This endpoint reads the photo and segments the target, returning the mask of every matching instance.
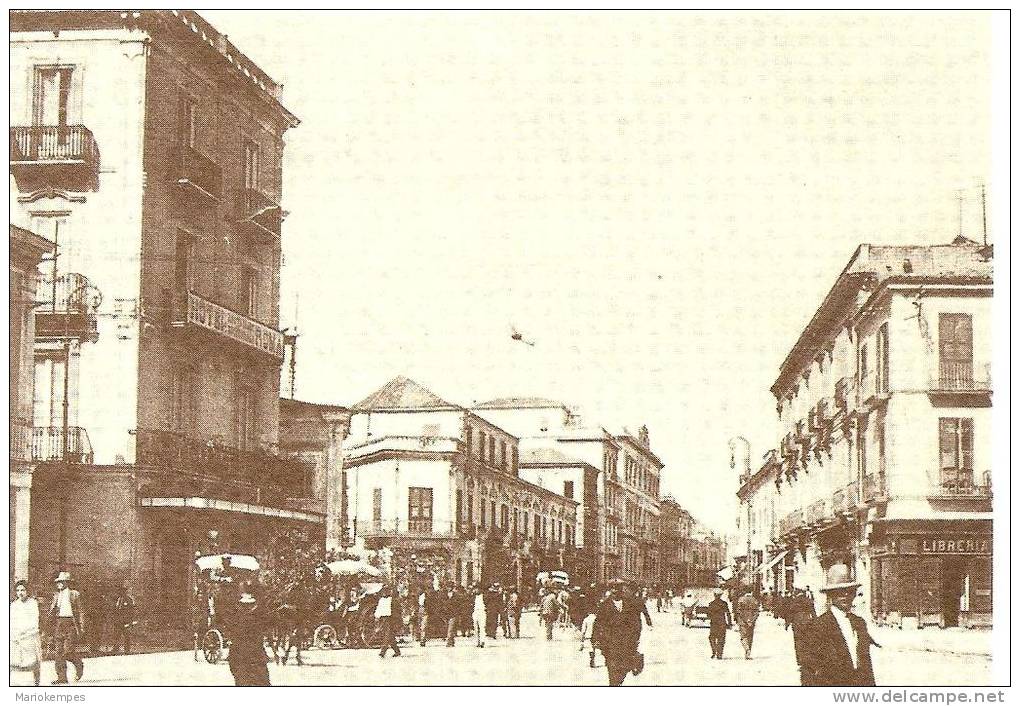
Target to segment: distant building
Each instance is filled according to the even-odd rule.
[[[532,586],[538,570],[562,569],[576,544],[578,499],[533,484],[520,476],[518,438],[465,408],[442,399],[413,380],[398,376],[351,409],[350,435],[345,448],[347,515],[355,547],[391,551],[405,558],[426,553],[444,566],[446,578],[459,584],[498,581],[508,585]]]
[[[623,578],[648,585],[658,584],[661,580],[659,546],[659,516],[660,478],[664,464],[651,449],[647,427],[641,427],[637,436],[627,433],[616,435],[615,439],[620,446],[619,459],[623,489],[623,513],[622,542]]]
[[[743,508],[749,504],[756,532],[772,536],[759,570],[765,586],[774,589],[822,585],[824,568],[835,562],[848,562],[863,585],[864,599],[876,620],[897,621],[907,618],[944,626],[988,624],[992,614],[991,319],[993,280],[991,249],[958,237],[952,244],[940,246],[859,246],[787,356],[772,389],[777,401],[779,443],[739,492]]]

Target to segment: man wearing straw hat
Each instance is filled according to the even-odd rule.
[[[67,662],[70,661],[76,669],[76,682],[82,678],[85,664],[79,654],[79,641],[84,632],[81,599],[78,591],[70,589],[71,575],[66,571],[60,571],[54,581],[56,588],[48,613],[52,636],[57,677],[55,684],[68,684],[67,671]]]
[[[828,600],[829,609],[804,626],[801,662],[801,681],[804,686],[875,686],[870,650],[871,645],[879,646],[869,634],[865,620],[851,612],[859,584],[851,578],[849,566],[837,562],[826,571],[826,584],[821,590]]]

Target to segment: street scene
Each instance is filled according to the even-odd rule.
[[[647,13],[18,10],[10,12],[10,681],[23,685],[582,685],[773,686],[990,685],[993,627],[1002,627],[992,581],[1006,562],[996,557],[993,446],[994,239],[1005,194],[992,178],[991,13]]]

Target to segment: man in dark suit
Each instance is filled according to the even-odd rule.
[[[51,602],[48,614],[55,655],[56,684],[67,684],[67,662],[70,661],[76,668],[76,681],[82,679],[85,664],[79,654],[79,643],[84,633],[83,610],[81,598],[79,592],[70,588],[72,578],[68,572],[61,570],[55,580],[56,591]]]
[[[639,674],[643,668],[643,658],[638,651],[642,627],[642,605],[626,591],[623,581],[616,579],[610,582],[610,594],[599,607],[593,626],[593,643],[597,645],[604,655],[608,674],[608,682],[610,686],[618,686],[622,684],[628,672]]]
[[[258,607],[254,594],[243,592],[232,614],[229,635],[231,642],[228,654],[228,664],[237,686],[270,686],[270,681],[267,665],[268,657],[264,645],[267,628],[263,613]]]
[[[729,605],[722,597],[724,592],[720,587],[713,590],[715,598],[706,606],[710,622],[709,639],[713,659],[723,659],[723,654],[727,629],[734,623]]]
[[[802,635],[801,674],[802,686],[875,686],[871,657],[871,645],[879,646],[869,634],[865,620],[851,612],[859,583],[851,579],[849,567],[845,564],[835,564],[827,570],[827,584],[822,590],[829,602],[828,610],[804,626]]]

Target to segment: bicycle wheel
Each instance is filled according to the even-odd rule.
[[[210,629],[204,634],[202,642],[202,648],[203,654],[207,662],[211,664],[215,664],[219,662],[223,655],[224,642],[222,634],[216,629]]]

